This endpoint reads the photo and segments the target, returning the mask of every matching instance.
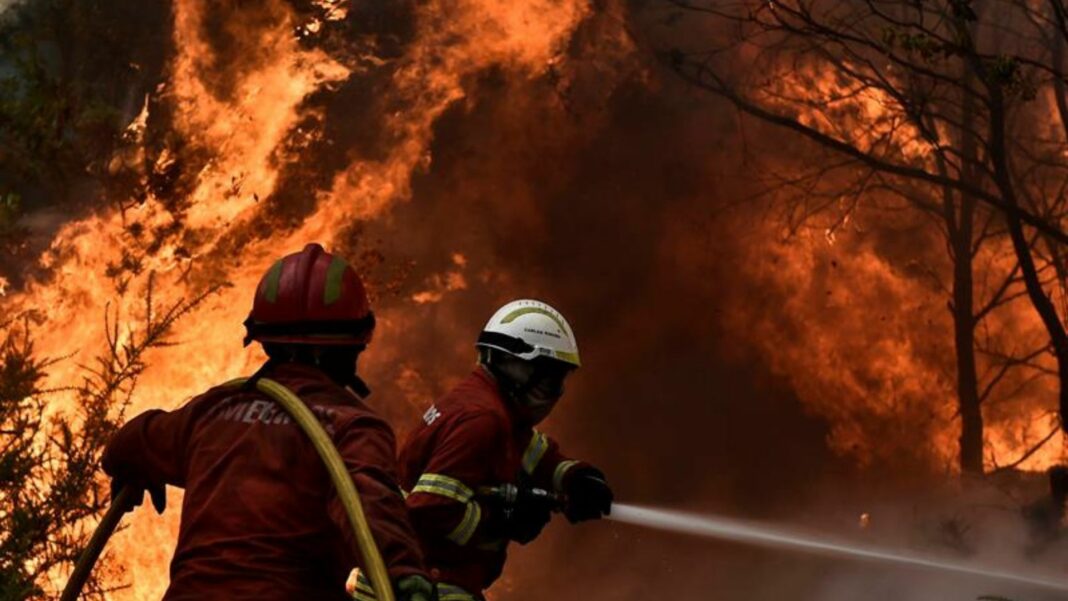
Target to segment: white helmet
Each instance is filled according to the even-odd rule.
[[[476,346],[482,348],[497,349],[525,360],[530,360],[540,356],[552,358],[576,367],[580,366],[579,352],[572,329],[561,313],[546,303],[535,300],[524,299],[510,302],[499,309],[490,319],[479,336]]]

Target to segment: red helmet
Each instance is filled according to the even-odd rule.
[[[371,340],[375,322],[366,291],[359,275],[345,260],[326,252],[319,244],[311,243],[300,252],[289,255],[274,263],[261,280],[257,288],[252,311],[244,324],[247,329],[246,346],[252,341],[286,343],[329,345],[363,345]]]

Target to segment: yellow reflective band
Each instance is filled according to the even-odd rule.
[[[438,584],[437,587],[439,601],[475,601],[475,597],[462,588],[453,585],[443,584]]]
[[[264,296],[267,301],[271,303],[275,303],[279,292],[280,283],[284,262],[278,259],[272,266],[264,279],[265,283]]]
[[[547,437],[540,432],[534,431],[532,438],[525,451],[522,460],[522,467],[525,472],[529,474],[533,473],[549,446]]]
[[[559,316],[541,307],[523,307],[512,311],[501,320],[501,324],[507,324],[524,315],[531,314],[542,314],[552,319],[564,334],[569,334],[569,330],[562,321]]]
[[[356,584],[356,589],[353,594],[353,598],[359,601],[376,601],[374,591],[369,581],[365,576],[362,570],[360,570],[357,575]]]
[[[329,305],[337,301],[341,296],[343,288],[343,276],[348,265],[344,260],[339,257],[334,257],[329,265],[327,270],[323,301],[324,305]]]
[[[473,491],[458,479],[438,474],[423,473],[410,493],[425,493],[434,494],[455,500],[462,503],[469,501],[474,495]]]
[[[481,520],[481,508],[477,502],[471,501],[467,503],[464,517],[454,530],[445,537],[458,545],[466,545],[470,540],[474,534]]]
[[[581,362],[578,353],[559,350],[554,350],[553,352],[556,359],[573,365],[576,367],[581,367]]]
[[[475,601],[475,597],[464,589],[454,585],[440,583],[436,585],[439,601]],[[357,584],[357,589],[352,597],[358,601],[377,601],[370,584],[362,574],[362,572],[358,575]]]
[[[475,545],[476,550],[489,551],[498,552],[504,550],[507,546],[509,542],[505,539],[498,539],[500,540],[495,540],[479,543]]]
[[[567,471],[580,462],[573,460],[567,460],[559,463],[554,471],[553,478],[553,487],[556,492],[562,492],[563,486],[563,480],[566,475]]]

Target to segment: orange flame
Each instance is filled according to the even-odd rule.
[[[292,159],[283,143],[309,111],[301,104],[310,94],[346,80],[351,72],[321,51],[302,48],[295,37],[296,16],[278,0],[265,2],[258,25],[233,25],[258,52],[224,68],[234,82],[228,94],[219,93],[207,75],[218,59],[203,34],[206,4],[199,0],[182,0],[174,4],[174,43],[177,50],[165,91],[177,106],[176,125],[190,142],[209,151],[211,157],[198,174],[181,219],[185,233],[181,244],[171,242],[141,258],[141,270],[155,272],[168,281],[159,303],[196,293],[213,275],[203,264],[218,260],[231,284],[178,326],[176,339],[184,344],[167,351],[167,366],[149,370],[141,379],[132,412],[154,407],[168,408],[224,379],[249,372],[259,360],[257,352],[240,349],[242,323],[258,278],[273,259],[314,239],[330,246],[339,225],[379,217],[392,203],[409,198],[412,173],[428,165],[433,122],[446,108],[465,97],[464,78],[494,65],[522,76],[538,75],[556,56],[589,9],[585,2],[470,0],[423,3],[417,16],[418,34],[402,59],[389,91],[401,108],[387,118],[396,141],[382,160],[358,160],[342,171],[311,213],[298,227],[227,252],[226,238],[263,215],[258,199],[270,196],[279,181],[279,166]],[[146,232],[174,225],[177,216],[153,196],[127,211],[110,210],[65,224],[39,262],[52,276],[6,298],[4,308],[15,313],[39,308],[49,324],[35,333],[38,351],[47,356],[62,356],[80,348],[75,357],[54,367],[50,383],[58,385],[79,377],[77,365],[99,347],[104,306],[116,296],[108,265],[120,264],[140,242],[129,234],[128,224],[138,222]],[[167,565],[176,539],[179,511],[172,509],[162,519],[145,511],[134,514],[128,530],[116,536],[110,548],[126,567],[133,586],[113,598],[158,599],[167,585]],[[453,270],[432,280],[416,302],[435,302],[451,291],[464,288],[464,257],[456,255]],[[140,302],[136,293],[118,300],[123,315],[134,319]],[[323,0],[330,8],[328,20],[346,17],[341,3]],[[170,507],[180,506],[180,492],[171,490]],[[143,129],[146,112],[131,127]],[[221,252],[238,253],[218,259]],[[174,160],[165,152],[160,161]]]
[[[175,123],[186,140],[211,155],[196,177],[186,207],[177,210],[154,197],[124,211],[113,209],[65,224],[39,262],[50,277],[11,294],[0,277],[1,305],[9,314],[39,309],[48,323],[34,333],[40,353],[52,357],[78,354],[52,368],[50,385],[61,385],[79,377],[78,366],[98,349],[105,305],[115,301],[125,316],[135,319],[141,303],[136,290],[116,301],[110,267],[136,255],[142,271],[158,272],[166,281],[160,303],[197,293],[222,273],[230,285],[179,324],[176,339],[184,344],[167,350],[166,362],[145,373],[131,411],[173,407],[217,382],[251,371],[262,357],[240,347],[241,328],[256,282],[272,260],[315,239],[330,247],[342,226],[385,217],[392,206],[411,197],[411,177],[430,166],[433,126],[445,110],[465,101],[470,77],[494,67],[518,78],[535,77],[556,66],[565,47],[591,9],[581,0],[432,0],[417,7],[415,36],[398,59],[387,93],[396,109],[384,119],[391,143],[377,158],[355,160],[337,174],[302,223],[235,246],[230,239],[270,217],[258,199],[269,198],[279,185],[282,165],[299,160],[299,148],[285,144],[304,119],[315,114],[303,103],[311,94],[345,83],[354,73],[322,51],[301,47],[295,35],[319,32],[322,22],[302,22],[279,0],[267,0],[259,10],[267,17],[252,24],[233,24],[256,55],[217,57],[205,35],[206,1],[180,0],[174,3],[174,57],[164,91],[176,107]],[[866,462],[879,456],[898,434],[893,428],[911,428],[929,440],[934,462],[952,466],[957,434],[952,374],[945,369],[950,339],[941,295],[866,246],[835,254],[827,237],[816,235],[784,245],[766,244],[750,269],[769,297],[786,300],[770,315],[748,297],[731,309],[738,336],[757,341],[775,370],[786,377],[809,408],[832,422],[831,445]],[[170,490],[170,510],[162,519],[149,512],[136,512],[110,548],[127,568],[133,587],[114,594],[115,599],[158,599],[167,585],[167,566],[177,533],[181,492]],[[1005,462],[1043,437],[1027,426],[1042,416],[1040,399],[1051,392],[1037,383],[1025,399],[989,409],[991,461]],[[468,286],[467,257],[456,253],[447,269],[426,279],[424,287],[407,300],[414,304],[435,303]],[[990,330],[1021,340],[1041,340],[1041,326],[1025,305],[1013,304],[990,315]],[[150,232],[181,224],[183,236],[149,252],[138,252],[143,242],[129,231],[134,221]],[[426,399],[432,388],[421,373],[404,364],[398,386],[413,399]],[[1059,437],[1021,466],[1037,470],[1062,458],[1064,441]],[[897,143],[910,158],[923,158],[928,152],[910,128],[892,123],[902,137]],[[886,100],[866,91],[855,98],[866,118],[879,114]],[[317,0],[329,21],[346,18],[343,2]],[[232,83],[224,94],[212,78],[221,57],[232,62],[221,68]],[[140,137],[149,116],[147,103],[128,133]],[[684,256],[697,256],[684,235],[675,240]],[[402,311],[382,315],[384,324],[405,322]],[[988,259],[1004,267],[1003,249],[993,248]],[[823,94],[842,93],[817,77]],[[365,62],[379,65],[384,59],[368,56]],[[875,307],[889,307],[873,321]],[[157,162],[175,160],[165,151]]]

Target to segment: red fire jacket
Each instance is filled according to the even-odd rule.
[[[351,569],[361,563],[352,529],[329,477],[309,439],[282,408],[259,392],[215,387],[174,412],[148,411],[128,422],[115,436],[104,453],[104,469],[111,476],[149,482],[163,482],[185,489],[179,534],[166,601],[347,599],[343,586]],[[395,472],[395,443],[391,428],[348,389],[340,387],[316,368],[286,363],[268,370],[265,376],[287,386],[308,405],[332,437],[353,478],[374,535],[392,578],[414,573],[424,574],[422,554],[408,520]]]
[[[407,498],[410,517],[423,546],[428,565],[439,582],[460,587],[477,597],[499,577],[505,561],[507,541],[492,539],[484,526],[491,521],[490,507],[478,498],[479,489],[517,482],[520,472],[525,472],[535,486],[561,492],[570,469],[581,463],[562,456],[555,442],[548,437],[515,421],[499,391],[497,383],[480,367],[440,400],[425,413],[422,424],[407,438],[400,455],[401,484],[410,492]]]

